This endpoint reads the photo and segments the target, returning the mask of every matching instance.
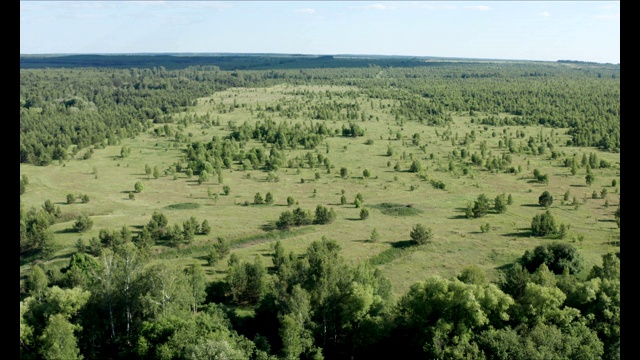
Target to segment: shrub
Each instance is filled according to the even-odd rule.
[[[554,218],[548,209],[544,214],[535,215],[532,221],[531,228],[534,236],[541,236],[554,235],[558,233],[558,229]]]
[[[411,239],[418,245],[422,245],[427,243],[431,241],[432,237],[432,229],[428,228],[421,224],[416,224],[413,228],[410,234]]]
[[[334,221],[336,216],[336,215],[333,209],[329,209],[321,205],[317,205],[315,213],[315,216],[314,223],[319,224],[328,224]]]
[[[552,205],[553,201],[554,200],[552,195],[547,191],[544,191],[539,197],[539,204],[544,207],[547,208]]]
[[[78,232],[83,232],[87,231],[91,229],[93,224],[93,220],[88,216],[83,214],[83,215],[78,216],[77,220],[76,221],[73,225],[73,229]]]
[[[366,220],[369,216],[369,210],[365,208],[362,208],[360,212],[360,219],[362,220]]]
[[[144,187],[143,183],[139,181],[135,183],[134,187],[134,191],[137,193],[139,193],[143,191]]]

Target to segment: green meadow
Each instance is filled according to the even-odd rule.
[[[212,231],[207,235],[197,235],[191,243],[174,246],[159,241],[153,246],[151,259],[169,260],[181,264],[200,263],[210,281],[223,279],[228,266],[226,260],[209,267],[205,255],[217,238],[228,239],[237,257],[250,261],[261,255],[265,265],[271,266],[272,245],[279,239],[287,250],[302,254],[309,244],[324,237],[338,241],[343,256],[353,263],[371,262],[391,281],[396,297],[405,293],[411,285],[434,274],[450,279],[471,264],[481,267],[491,281],[498,281],[500,271],[540,244],[561,241],[572,243],[584,257],[584,275],[608,253],[619,251],[620,233],[613,214],[620,204],[620,154],[591,147],[568,146],[568,129],[539,126],[494,126],[481,124],[484,117],[510,118],[514,115],[448,110],[452,120],[444,125],[430,125],[397,117],[391,110],[400,104],[394,98],[371,97],[358,86],[280,85],[257,88],[233,88],[203,97],[172,116],[173,123],[157,124],[138,136],[121,139],[119,144],[96,147],[90,159],[83,159],[85,148],[66,161],[54,161],[50,166],[20,165],[20,174],[29,178],[28,190],[21,196],[22,208],[40,208],[47,199],[60,207],[61,215],[51,229],[54,235],[54,251],[50,259],[21,258],[21,280],[35,263],[43,263],[46,268],[65,268],[80,238],[87,242],[103,229],[117,230],[125,226],[135,234],[150,221],[153,212],[162,212],[173,226],[194,217],[199,223],[207,219]],[[260,124],[266,118],[289,126],[323,124],[333,132],[314,149],[282,149],[287,160],[298,159],[292,168],[286,162],[274,172],[244,167],[238,160],[200,184],[197,175],[187,176],[185,148],[191,143],[208,143],[214,137],[227,138],[235,126]],[[311,225],[285,230],[267,230],[269,224],[275,222],[283,211],[299,207],[313,212],[318,204],[335,210],[336,220],[326,225]],[[531,233],[532,218],[547,211],[537,200],[545,190],[555,198],[549,210],[558,224],[566,224],[564,239],[537,237]],[[490,212],[482,218],[467,218],[464,210],[482,194],[489,198],[491,207],[496,196],[503,194],[513,197],[504,214]],[[355,120],[340,116],[322,120],[303,115],[315,106],[333,104],[357,104],[361,114]],[[591,170],[596,179],[587,186],[585,166],[580,166],[574,176],[564,162],[567,157],[580,160],[593,154],[611,166]],[[510,157],[509,172],[471,163],[474,152],[485,159]],[[410,232],[417,223],[432,229],[431,242],[418,246],[410,245]],[[82,233],[74,232],[73,225],[79,215],[86,214],[94,221],[91,230]],[[505,143],[511,138],[514,148],[526,148],[530,139],[543,148],[542,153],[510,152]],[[268,153],[271,144],[254,139],[242,143],[243,150],[261,148]],[[364,130],[362,137],[342,136],[342,129],[352,123]],[[305,163],[308,153],[329,159],[330,165]],[[272,204],[253,204],[256,193],[273,195]],[[539,183],[534,176],[534,169],[548,176],[548,183]],[[141,182],[145,189],[129,198],[136,182]],[[144,172],[146,166],[159,168],[159,177]],[[370,211],[366,220],[359,217],[362,207]],[[181,134],[181,140],[163,133],[168,127],[173,134]],[[417,173],[409,170],[415,161],[422,167]],[[353,202],[359,193],[363,200],[359,208]],[[121,156],[122,147],[130,148],[129,156]],[[68,205],[68,193],[79,198]],[[374,229],[379,235],[377,241],[370,241]],[[90,198],[86,204],[79,200],[83,194]],[[484,224],[490,224],[490,231],[480,231]],[[283,110],[297,108],[293,116]],[[227,196],[222,189],[225,185],[231,189]],[[181,171],[175,171],[175,164],[183,164]],[[290,195],[296,204],[287,206]],[[569,201],[562,201],[568,191]]]

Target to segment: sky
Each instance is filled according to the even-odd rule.
[[[354,54],[363,55],[395,55],[542,61],[573,60],[616,64],[620,62],[620,1],[393,1],[384,2],[355,1],[173,1],[20,1],[20,54],[210,53],[270,53],[324,55]]]

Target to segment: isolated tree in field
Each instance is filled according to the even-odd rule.
[[[548,209],[544,214],[539,214],[535,216],[532,220],[531,228],[534,235],[537,236],[541,236],[554,235],[558,233],[558,228],[556,224],[555,219],[551,214]]]
[[[362,220],[366,220],[369,216],[369,210],[365,208],[362,208],[360,212],[360,219]]]
[[[71,204],[74,203],[76,199],[75,195],[71,194],[68,194],[66,198],[67,204]]]
[[[295,204],[295,200],[292,196],[288,196],[287,199],[287,205],[290,206],[294,205]]]
[[[547,191],[544,191],[539,197],[539,205],[544,206],[542,207],[548,208],[552,205],[553,201],[554,200],[552,195]]]
[[[331,208],[327,208],[321,205],[317,205],[315,213],[315,218],[314,223],[319,224],[328,224],[334,221],[336,216],[335,211]]]
[[[149,179],[149,175],[150,176],[152,172],[152,168],[147,164],[145,164],[145,173]]]
[[[363,177],[365,178],[369,178],[371,175],[370,171],[368,169],[364,169],[363,172]]]
[[[348,172],[347,168],[343,167],[340,170],[340,176],[343,178],[347,178],[348,176]]]
[[[588,171],[585,177],[586,184],[589,186],[595,181],[595,175],[590,171]]]
[[[267,192],[264,200],[266,204],[272,204],[274,200],[272,195],[271,192]]]
[[[496,197],[494,201],[494,209],[497,213],[501,214],[506,212],[507,208],[508,201],[506,196],[504,193],[497,196]]]
[[[380,236],[376,228],[374,228],[371,233],[369,240],[371,242],[377,242],[380,238]]]
[[[340,201],[341,205],[343,205],[347,204],[347,199],[345,195],[341,195]]]
[[[153,175],[155,179],[158,179],[160,176],[160,171],[158,167],[159,166],[154,166],[153,171]]]
[[[137,193],[139,193],[143,191],[144,187],[143,183],[140,181],[139,181],[135,183],[134,187],[134,191]]]
[[[425,244],[431,241],[433,235],[431,229],[426,227],[421,224],[416,224],[410,233],[411,238],[416,244],[421,245]]]
[[[83,232],[87,231],[91,229],[93,225],[93,221],[88,215],[84,214],[79,216],[78,217],[76,221],[73,225],[73,229],[77,232]]]
[[[82,203],[88,203],[90,200],[89,196],[87,194],[83,194],[82,196],[81,194],[81,199]]]
[[[480,194],[474,204],[472,211],[473,211],[473,216],[476,218],[484,217],[488,212],[489,210],[489,200],[485,194]]]
[[[264,203],[264,200],[261,194],[259,192],[255,194],[254,199],[254,204],[259,205]]]
[[[422,164],[417,160],[413,160],[409,168],[409,172],[416,173],[421,171],[422,169]]]
[[[224,195],[228,196],[230,192],[231,189],[230,188],[228,185],[224,185],[223,187],[223,191]]]

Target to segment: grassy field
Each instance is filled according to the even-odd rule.
[[[514,126],[495,127],[477,124],[483,114],[452,114],[453,122],[445,127],[433,127],[410,121],[399,124],[389,110],[396,101],[388,99],[369,99],[360,94],[357,101],[369,117],[356,123],[366,131],[363,137],[329,137],[314,151],[329,158],[333,167],[329,174],[324,167],[282,168],[277,171],[279,181],[270,183],[264,170],[242,170],[238,164],[223,171],[222,184],[215,175],[206,183],[198,185],[196,176],[188,178],[184,171],[173,175],[163,173],[172,164],[184,161],[183,144],[177,144],[172,137],[158,137],[151,132],[95,151],[89,160],[82,160],[83,150],[71,160],[42,167],[21,164],[20,173],[29,179],[26,193],[20,197],[24,208],[39,207],[48,199],[62,209],[62,219],[51,228],[55,234],[56,252],[46,265],[50,267],[65,267],[79,237],[87,241],[102,229],[115,230],[125,225],[135,232],[147,223],[155,210],[164,213],[171,224],[179,224],[193,216],[200,222],[206,219],[213,229],[208,236],[198,235],[192,243],[176,249],[160,245],[154,248],[155,258],[168,259],[181,263],[201,262],[211,280],[225,277],[226,261],[209,268],[204,257],[208,247],[218,236],[236,242],[233,250],[239,257],[250,260],[255,256],[264,256],[265,264],[270,264],[270,247],[279,238],[287,250],[301,254],[311,242],[325,237],[337,240],[345,257],[356,263],[366,261],[384,252],[391,255],[377,265],[391,281],[396,295],[404,293],[410,285],[430,275],[455,276],[466,266],[476,264],[485,270],[490,279],[497,280],[498,270],[538,245],[558,240],[532,237],[530,231],[532,217],[545,211],[537,202],[542,191],[549,191],[555,198],[550,210],[557,222],[571,225],[564,241],[573,242],[585,259],[585,272],[600,261],[603,254],[619,250],[619,231],[613,215],[620,202],[620,154],[600,152],[596,149],[565,146],[568,136],[563,129]],[[257,106],[297,103],[309,106],[322,101],[355,102],[344,93],[359,92],[358,88],[323,86],[282,86],[263,89],[232,89],[198,100],[198,105],[175,117],[177,122],[170,127],[187,135],[190,141],[209,142],[214,134],[223,137],[230,133],[229,122],[237,124],[257,122]],[[491,172],[453,154],[466,147],[469,154],[480,153],[480,145],[486,140],[487,153],[499,156],[509,151],[498,143],[506,134],[525,147],[530,136],[552,143],[561,156],[552,160],[548,147],[543,155],[511,154],[513,167],[522,169],[520,173]],[[268,233],[261,228],[288,209],[286,199],[292,195],[302,209],[313,211],[318,204],[333,208],[338,216],[332,224]],[[465,219],[465,207],[483,193],[491,200],[501,193],[512,194],[513,202],[504,214],[491,214],[479,219]],[[593,170],[596,182],[586,186],[584,166],[574,175],[563,164],[564,158],[575,155],[577,160],[592,153],[611,163],[613,167]],[[433,241],[427,245],[402,249],[407,243],[411,229],[417,222],[433,229]],[[287,119],[272,111],[273,120],[294,123],[324,121],[330,129],[341,129],[344,120]],[[95,223],[90,231],[80,234],[70,229],[79,214],[89,214]],[[420,210],[414,215],[384,214],[385,202]],[[182,119],[208,114],[221,125],[193,123],[185,127],[177,124]],[[353,201],[358,193],[362,194],[370,218],[361,221]],[[253,205],[254,194],[272,192],[275,202],[270,205]],[[422,164],[427,180],[407,170],[414,159]],[[89,195],[90,202],[66,204],[66,195]],[[534,168],[550,177],[549,185],[535,182],[533,175]],[[137,181],[144,183],[144,190],[132,200],[128,196]],[[579,206],[561,203],[566,191],[578,199]],[[285,150],[287,158],[303,157],[309,150]],[[145,174],[146,164],[161,169],[160,178]],[[476,140],[465,147],[459,143],[473,130]],[[599,195],[603,188],[607,189],[607,198],[591,199],[594,189]],[[378,242],[368,242],[374,227],[381,236]],[[131,153],[126,159],[120,156],[121,146],[131,147]],[[442,181],[446,186],[444,190],[434,188],[428,180]],[[293,94],[304,90],[317,94],[314,98]],[[27,272],[33,262],[27,262],[21,268],[21,276]],[[222,192],[222,185],[230,186],[232,192],[226,197]],[[412,145],[412,135],[420,134],[419,146]],[[480,232],[480,225],[491,224],[489,233]],[[350,171],[347,179],[340,176],[342,166]],[[257,142],[248,142],[247,148],[264,145]],[[349,203],[339,204],[343,191]],[[370,178],[362,176],[365,169],[371,172]],[[393,156],[387,156],[388,146],[394,150]],[[524,132],[525,136],[515,139],[516,132]],[[235,105],[234,111],[219,111]],[[208,194],[219,193],[216,200]],[[393,170],[397,162],[401,171]],[[619,185],[612,188],[614,178]]]

